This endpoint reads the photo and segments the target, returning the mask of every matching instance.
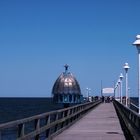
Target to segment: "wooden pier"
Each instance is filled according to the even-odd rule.
[[[103,103],[101,104],[95,108],[85,116],[70,127],[52,139],[55,140],[125,140],[125,138],[122,130],[120,124],[119,120],[114,107],[113,104],[114,103]]]

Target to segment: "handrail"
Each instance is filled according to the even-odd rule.
[[[136,108],[139,109],[139,107],[133,103],[131,102],[130,104]]]
[[[99,100],[95,102],[90,102],[78,105],[71,107],[58,110],[45,113],[22,119],[6,123],[0,124],[0,140],[3,135],[1,134],[8,129],[13,128],[16,130],[16,134],[15,135],[17,140],[25,140],[29,139],[34,138],[37,140],[42,136],[46,138],[44,139],[48,139],[53,136],[62,131],[84,115],[84,114],[92,108],[102,102]]]
[[[124,105],[117,101],[114,101],[114,105],[116,109],[119,114],[120,118],[121,116],[121,121],[123,121],[123,122],[129,131],[132,137],[136,140],[140,140],[140,115],[134,111]]]

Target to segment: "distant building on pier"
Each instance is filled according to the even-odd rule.
[[[83,96],[82,96],[79,84],[75,77],[68,71],[68,67],[70,66],[66,65],[64,66],[65,68],[65,72],[64,72],[59,76],[54,84],[52,91],[53,97],[54,102],[59,103],[67,104],[69,107],[69,104],[77,103],[81,103],[81,102],[83,98]]]

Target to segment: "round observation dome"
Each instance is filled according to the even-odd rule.
[[[70,66],[66,65],[64,66],[65,68],[65,72],[64,72],[59,76],[54,84],[52,91],[54,101],[60,103],[80,103],[82,98],[80,97],[82,97],[80,87],[78,82],[74,76],[73,77],[72,73],[68,72],[68,67]]]

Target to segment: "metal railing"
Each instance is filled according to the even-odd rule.
[[[133,103],[130,103],[131,105],[138,109],[139,109],[139,107]]]
[[[46,140],[50,139],[54,136],[61,132],[72,124],[79,119],[91,109],[100,103],[101,103],[100,99],[99,101],[86,103],[63,109],[49,112],[23,119],[10,122],[2,124],[0,124],[0,140],[9,140],[9,139],[13,140],[17,139],[18,140],[37,140],[46,139]]]
[[[134,111],[124,105],[117,101],[114,101],[114,105],[121,119],[122,122],[123,120],[123,122],[131,135],[132,136],[134,140],[140,140],[140,115]]]

